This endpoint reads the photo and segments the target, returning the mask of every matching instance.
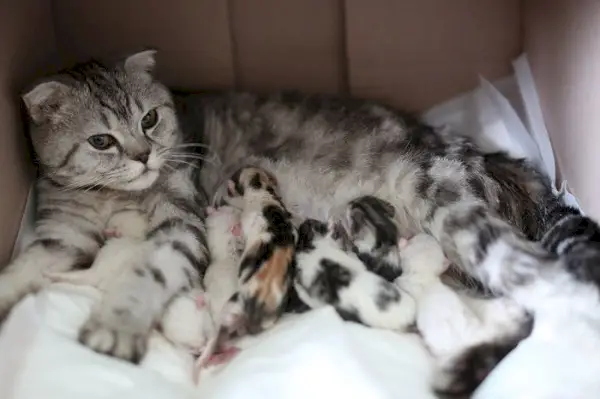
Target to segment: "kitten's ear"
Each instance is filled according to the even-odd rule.
[[[38,84],[22,96],[22,98],[28,113],[35,123],[39,123],[51,118],[65,105],[64,98],[71,89],[66,84],[56,81],[47,81]]]
[[[340,245],[341,249],[347,252],[352,252],[353,244],[349,235],[346,229],[341,222],[332,220],[330,219],[328,222],[328,230],[331,238],[335,241]]]
[[[132,75],[139,74],[146,74],[151,75],[154,70],[156,63],[155,57],[158,50],[153,49],[149,49],[144,51],[133,54],[126,58],[124,62],[124,68],[127,73]]]

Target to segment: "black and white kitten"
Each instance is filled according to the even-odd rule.
[[[313,219],[308,219],[299,226],[299,239],[296,251],[297,269],[294,284],[301,300],[312,308],[332,305],[343,319],[361,323],[367,326],[402,331],[414,322],[416,308],[415,299],[395,285],[369,270],[353,252],[344,250],[349,240],[343,227],[339,224],[321,222]]]

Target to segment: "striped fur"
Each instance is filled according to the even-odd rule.
[[[62,216],[41,214],[37,242],[3,272],[0,282],[0,313],[5,314],[21,296],[39,286],[42,269],[67,270],[90,261],[102,243],[100,233],[107,218],[125,199],[138,201],[150,219],[147,256],[139,261],[139,273],[118,284],[85,326],[80,337],[85,344],[101,352],[135,360],[143,354],[146,336],[169,300],[177,291],[196,283],[209,262],[201,208],[239,166],[253,164],[271,172],[278,181],[282,199],[292,214],[326,221],[355,198],[369,194],[392,204],[396,220],[407,235],[429,231],[441,244],[446,255],[456,267],[491,291],[506,295],[531,308],[548,305],[547,287],[556,287],[560,294],[579,287],[581,295],[569,298],[570,303],[589,314],[589,300],[597,301],[597,287],[574,274],[573,253],[551,254],[534,240],[539,240],[565,210],[553,193],[548,179],[523,160],[513,160],[502,153],[484,154],[465,137],[440,133],[410,115],[374,102],[288,92],[262,96],[246,93],[171,93],[152,78],[153,52],[135,54],[113,68],[92,61],[41,82],[23,97],[31,120],[31,137],[42,175],[41,196],[65,200],[75,199],[88,205],[73,212],[61,211]],[[201,162],[208,148],[218,162]],[[104,151],[91,148],[95,146],[113,145]],[[125,307],[129,312],[113,313]]]
[[[143,211],[150,223],[142,253],[114,284],[106,288],[106,295],[81,330],[80,341],[96,351],[138,362],[145,352],[147,336],[174,295],[183,290],[198,286],[209,260],[201,204],[207,202],[193,185],[197,146],[184,145],[184,138],[180,131],[169,91],[153,79],[150,72],[154,65],[154,52],[147,51],[130,56],[116,66],[109,67],[94,61],[79,65],[37,85],[24,96],[30,120],[31,139],[39,169],[36,239],[0,276],[0,317],[6,316],[12,305],[24,295],[41,287],[44,271],[66,271],[90,265],[104,241],[103,232],[111,215],[126,209],[133,203]]]

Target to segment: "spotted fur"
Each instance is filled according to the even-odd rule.
[[[416,307],[415,299],[395,285],[367,269],[354,253],[344,251],[341,242],[348,239],[342,237],[342,231],[333,223],[328,224],[309,218],[299,228],[299,242],[297,248],[297,272],[294,284],[301,299],[313,309],[331,304],[343,319],[360,323],[369,326],[400,331],[405,329],[414,322]]]
[[[245,321],[245,327],[249,333],[256,334],[273,325],[283,312],[285,307],[292,276],[295,268],[295,254],[296,232],[291,220],[291,215],[282,202],[278,193],[278,183],[269,173],[262,169],[254,167],[244,167],[235,173],[229,183],[229,202],[240,205],[242,209],[242,230],[246,241],[245,248],[240,261],[239,280],[240,287],[238,299],[243,305]]]

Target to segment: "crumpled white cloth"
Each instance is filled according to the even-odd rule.
[[[415,335],[401,335],[386,331],[371,329],[342,321],[332,308],[328,307],[285,319],[273,329],[256,338],[220,373],[205,380],[197,387],[192,386],[189,366],[173,348],[153,346],[147,359],[139,367],[92,352],[75,342],[78,328],[86,318],[97,294],[93,289],[57,284],[35,296],[30,296],[18,305],[9,319],[0,338],[0,396],[4,399],[115,399],[190,398],[194,397],[226,399],[310,398],[315,399],[336,397],[385,399],[391,398],[433,399],[428,387],[431,374],[431,360]]]

